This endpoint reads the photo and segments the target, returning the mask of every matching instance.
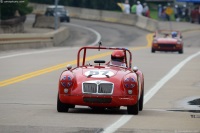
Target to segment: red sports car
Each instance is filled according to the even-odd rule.
[[[170,51],[179,52],[181,55],[183,52],[183,44],[182,35],[180,31],[164,30],[159,30],[155,32],[153,36],[152,46],[151,51],[153,53],[155,53],[155,51]]]
[[[144,77],[142,72],[136,67],[132,67],[132,54],[129,50],[125,48],[106,47],[100,46],[86,46],[79,49],[77,56],[77,66],[73,68],[71,65],[68,65],[66,70],[63,71],[60,77],[59,82],[57,102],[57,112],[68,112],[69,108],[75,108],[75,105],[88,106],[93,109],[120,109],[120,106],[126,106],[128,114],[136,115],[143,109],[144,87]],[[87,60],[92,58],[87,56],[91,51],[100,52],[111,54],[111,58],[107,61],[103,59],[101,60],[94,60],[94,63],[86,63]],[[113,51],[112,55],[109,51]]]

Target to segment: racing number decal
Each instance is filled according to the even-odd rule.
[[[110,71],[90,71],[90,75],[107,75],[109,72]]]
[[[102,78],[104,78],[107,74],[109,77],[114,75],[115,74],[111,71],[105,70],[92,70],[85,72],[85,74],[86,76],[91,75],[91,77]]]

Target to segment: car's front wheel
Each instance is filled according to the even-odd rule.
[[[57,102],[57,111],[60,112],[68,112],[69,108],[73,108],[76,106],[67,104],[61,102],[59,98],[59,94],[58,93]]]
[[[139,102],[138,102],[134,105],[127,106],[127,110],[128,114],[138,115],[139,111]]]
[[[155,51],[152,47],[151,52],[154,53],[155,53]]]
[[[183,54],[183,49],[181,49],[180,51],[179,49],[179,54]]]
[[[144,99],[143,101],[144,97],[144,90],[142,90],[142,92],[141,96],[139,100],[139,111],[142,111],[143,109],[143,103]]]

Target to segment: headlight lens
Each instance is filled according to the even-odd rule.
[[[125,88],[129,89],[133,89],[135,86],[135,79],[133,78],[126,78],[124,81],[125,85],[124,83]]]
[[[72,78],[71,76],[64,76],[62,77],[60,82],[63,87],[65,88],[69,88],[73,85]]]
[[[157,43],[157,40],[155,39],[154,38],[153,43]]]
[[[181,44],[181,41],[177,41],[177,44]]]

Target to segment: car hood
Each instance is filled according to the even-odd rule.
[[[106,80],[110,81],[118,79],[119,80],[120,78],[120,80],[126,75],[132,71],[129,70],[124,68],[111,66],[90,66],[88,67],[83,67],[75,69],[73,72],[76,76],[76,79],[79,81],[96,80]]]

